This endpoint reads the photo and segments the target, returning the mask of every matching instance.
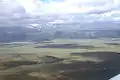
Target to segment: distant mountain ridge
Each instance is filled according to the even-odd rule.
[[[57,26],[56,28],[54,27],[50,27],[38,28],[40,29],[36,28],[22,27],[18,26],[20,27],[0,27],[0,42],[7,42],[22,41],[35,41],[39,42],[43,41],[48,40],[59,38],[66,38],[79,39],[86,38],[84,39],[97,38],[108,38],[106,37],[111,38],[119,38],[120,36],[120,29],[82,29],[78,27],[77,28],[73,27],[69,28],[70,27],[62,27],[58,26],[60,27]],[[73,26],[75,25],[70,25]]]

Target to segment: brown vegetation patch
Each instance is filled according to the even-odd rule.
[[[104,43],[108,45],[113,45],[120,46],[120,43]]]
[[[18,66],[27,65],[39,64],[38,63],[37,61],[6,61],[8,62],[3,62],[2,64],[5,68],[5,69],[14,67]]]
[[[37,46],[34,48],[66,48],[75,49],[75,48],[79,49],[83,49],[96,48],[96,47],[88,45],[84,45],[72,44],[47,44],[43,46]]]
[[[79,52],[81,53],[70,53],[72,57],[73,56],[79,56],[90,57],[99,59],[104,60],[108,60],[114,58],[118,56],[120,56],[120,53],[114,52],[81,52],[83,53]]]
[[[44,56],[42,57],[38,57],[38,59],[40,59],[42,63],[56,63],[64,60],[64,59],[52,56]]]

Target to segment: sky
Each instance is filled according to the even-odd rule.
[[[61,14],[74,13],[96,13],[107,12],[115,10],[118,10],[120,6],[120,0],[15,0],[23,6],[28,13],[33,14],[37,13],[40,14],[59,14],[57,13]]]
[[[19,20],[17,21],[20,21],[15,24],[26,22],[24,21],[22,22],[23,17],[29,17],[27,16],[34,18],[32,17],[40,16],[41,18],[39,19],[41,22],[45,20],[49,22],[47,23],[58,23],[69,22],[73,22],[78,21],[78,22],[82,20],[83,21],[91,21],[93,22],[97,20],[99,21],[103,20],[102,21],[110,20],[115,21],[120,21],[120,0],[0,0],[0,24],[1,22],[4,26],[5,23],[14,24],[15,22],[14,20],[14,22],[10,19],[15,18]]]

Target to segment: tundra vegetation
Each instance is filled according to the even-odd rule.
[[[112,38],[114,39],[106,38],[99,38],[97,39],[54,39],[45,41],[35,42],[30,42],[26,41],[22,42],[14,42],[4,43],[0,43],[0,80],[107,80],[118,74],[120,70],[119,68],[120,66],[119,59],[120,61],[120,45],[119,47],[120,42],[118,38]]]

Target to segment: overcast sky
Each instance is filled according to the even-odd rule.
[[[50,13],[57,13],[55,14],[62,13],[90,13],[88,12],[92,13],[90,12],[94,13],[113,10],[119,9],[120,6],[119,5],[120,1],[119,3],[119,0],[17,0],[18,2],[19,3],[25,8],[27,12],[32,13],[42,13],[40,14],[45,13],[43,14],[47,13],[45,14]],[[34,11],[36,12],[33,12]]]
[[[15,22],[14,23],[9,20],[9,19],[13,18],[22,19],[21,17],[34,16],[40,16],[42,17],[41,20],[43,19],[47,19],[48,21],[53,20],[53,22],[59,22],[83,20],[108,20],[119,21],[120,19],[120,0],[0,0],[0,23],[2,23],[3,24],[7,22],[3,20],[8,20],[8,22],[6,23],[14,24]],[[45,17],[49,15],[53,16],[51,17]],[[58,16],[56,18],[56,15],[60,15]],[[73,14],[77,14],[77,16],[75,15]],[[69,15],[72,14],[74,15]]]

